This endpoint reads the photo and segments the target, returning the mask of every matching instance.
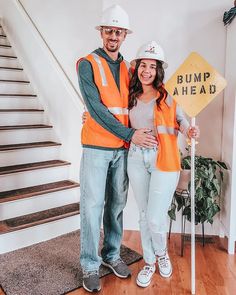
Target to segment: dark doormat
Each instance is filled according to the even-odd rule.
[[[53,239],[49,241],[44,242],[8,253],[0,255],[0,284],[4,291],[8,295],[61,295],[80,287],[82,284],[82,272],[79,261],[79,241],[80,231],[75,231],[70,233]],[[122,245],[121,252],[121,258],[129,265],[139,260],[143,257],[136,252]],[[104,276],[110,273],[109,269],[102,266],[100,268],[100,277]]]

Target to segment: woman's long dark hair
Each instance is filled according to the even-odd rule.
[[[137,105],[137,99],[143,92],[142,84],[141,83],[138,77],[138,69],[141,62],[141,59],[140,59],[136,61],[136,64],[135,69],[130,82],[129,89],[129,109],[131,109],[135,106]],[[152,84],[153,87],[158,91],[160,95],[156,101],[157,106],[160,110],[160,105],[161,101],[165,99],[167,95],[167,91],[165,90],[163,85],[164,75],[164,70],[161,62],[157,60],[156,61],[156,76]]]

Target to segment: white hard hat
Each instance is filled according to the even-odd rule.
[[[122,28],[127,30],[127,33],[132,33],[131,29],[130,31],[129,19],[128,14],[118,5],[114,5],[110,7],[103,11],[102,17],[99,25],[95,27],[98,30],[100,30],[102,26],[106,26]]]
[[[161,46],[159,45],[154,41],[149,41],[140,47],[137,53],[136,57],[134,61],[135,61],[138,59],[153,59],[158,60],[162,62],[163,68],[167,68],[168,66],[168,65],[165,60],[165,57],[164,52]]]

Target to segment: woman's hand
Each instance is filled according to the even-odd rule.
[[[191,126],[188,128],[187,135],[189,138],[195,138],[193,139],[199,138],[200,134],[200,130],[198,126],[191,127]]]

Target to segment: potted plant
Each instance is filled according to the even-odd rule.
[[[213,218],[220,210],[220,203],[221,187],[224,177],[223,170],[227,169],[225,162],[217,161],[211,158],[196,155],[195,158],[195,225],[201,223],[202,227],[202,244],[205,245],[204,228],[204,223],[206,222],[213,223]],[[178,211],[182,210],[181,229],[181,256],[183,256],[185,233],[185,223],[186,219],[191,221],[191,200],[190,193],[191,181],[190,177],[191,171],[191,158],[188,152],[187,156],[182,157],[181,162],[182,170],[180,174],[180,180],[176,189],[170,209],[168,213],[171,219],[169,233],[169,239],[171,231],[172,220],[176,220],[176,210]],[[185,149],[189,152],[189,148]]]
[[[203,224],[206,222],[213,223],[213,218],[220,210],[220,201],[221,187],[223,180],[223,170],[228,168],[224,162],[214,160],[212,158],[195,155],[195,222],[196,224],[200,223]],[[191,221],[191,206],[190,193],[189,193],[191,185],[190,176],[191,162],[191,158],[189,154],[183,158],[182,156],[181,164],[183,171],[180,173],[184,175],[184,182],[187,187],[183,187],[182,179],[180,179],[180,186],[178,185],[174,195],[172,204],[170,209],[168,213],[172,220],[176,220],[176,208],[178,212],[182,208],[182,214],[187,220]],[[186,173],[189,174],[186,179]]]

